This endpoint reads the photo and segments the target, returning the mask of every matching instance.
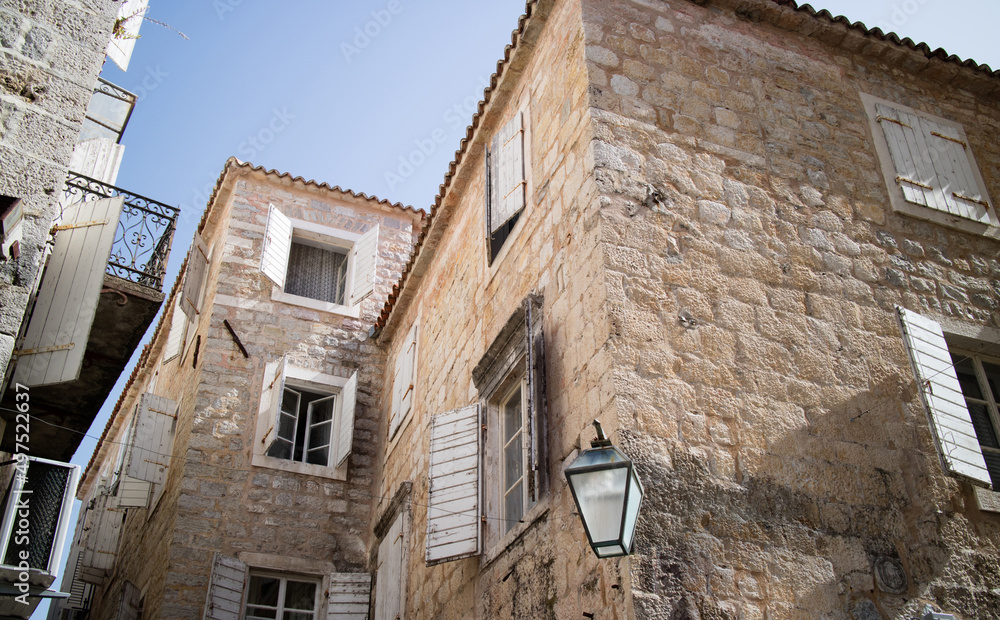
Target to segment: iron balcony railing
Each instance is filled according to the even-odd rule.
[[[66,204],[87,200],[94,200],[120,196],[125,197],[106,273],[157,290],[162,290],[162,283],[179,209],[77,173],[69,172],[64,195]]]

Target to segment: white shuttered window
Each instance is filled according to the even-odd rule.
[[[247,571],[246,564],[235,558],[216,552],[213,558],[212,572],[210,577],[206,603],[203,616],[203,620],[239,620],[241,611]]]
[[[200,235],[196,234],[189,252],[181,299],[181,308],[192,322],[196,321],[198,315],[201,311],[205,285],[208,275],[210,250],[204,242]]]
[[[167,470],[170,464],[176,421],[177,405],[175,401],[147,392],[141,398],[137,413],[134,436],[126,469],[128,477],[160,485],[166,481]]]
[[[486,170],[487,186],[485,199],[486,233],[489,250],[489,263],[493,261],[504,244],[526,203],[525,128],[524,113],[519,111],[494,135],[486,154]]]
[[[435,415],[431,422],[429,489],[427,524],[426,563],[430,565],[476,555],[482,551],[480,520],[480,409],[478,403],[452,411]]]
[[[368,613],[370,608],[371,586],[371,575],[367,573],[331,573],[330,578],[329,594],[326,620],[368,620]]]
[[[393,382],[392,402],[389,425],[389,438],[393,437],[411,411],[412,407],[416,378],[418,324],[415,322],[403,343],[395,362]]]
[[[923,403],[929,416],[936,446],[945,470],[982,486],[990,486],[991,480],[972,418],[946,341],[941,327],[936,321],[897,306],[897,314]]]
[[[404,549],[405,545],[403,525],[404,515],[399,513],[379,545],[376,572],[376,591],[374,613],[374,620],[397,620],[403,618],[403,605],[405,585]]]

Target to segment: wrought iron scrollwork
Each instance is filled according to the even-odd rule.
[[[160,291],[179,210],[180,209],[70,171],[66,184],[65,195],[65,204],[121,196],[124,201],[106,273]]]

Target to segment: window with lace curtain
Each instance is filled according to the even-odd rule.
[[[296,295],[335,304],[344,304],[347,278],[348,255],[346,251],[323,246],[293,237],[290,248],[284,291],[289,294]]]

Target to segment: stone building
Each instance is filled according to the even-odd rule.
[[[208,264],[205,295],[176,357],[179,289],[84,478],[80,496],[107,504],[130,411],[144,411],[143,392],[168,397],[177,413],[168,467],[157,508],[128,510],[115,562],[93,597],[92,618],[107,618],[143,596],[151,617],[234,617],[263,610],[316,609],[310,617],[441,618],[912,618],[930,609],[962,619],[1000,617],[1000,497],[990,489],[1000,478],[1000,288],[1000,231],[992,198],[1000,189],[1000,79],[988,69],[785,0],[531,0],[427,216],[229,162],[188,259],[184,289],[201,290],[199,264]],[[380,222],[377,286],[355,318],[289,305],[269,269],[267,204],[297,221],[342,213],[341,199],[367,214],[355,231]],[[647,488],[633,556],[598,560],[588,547],[562,472],[590,439],[595,417],[634,460]],[[278,415],[348,391],[346,382],[308,397],[307,372],[347,380],[359,368],[351,449],[341,476],[267,460],[281,448]],[[284,358],[287,371],[280,404],[273,396]]]

